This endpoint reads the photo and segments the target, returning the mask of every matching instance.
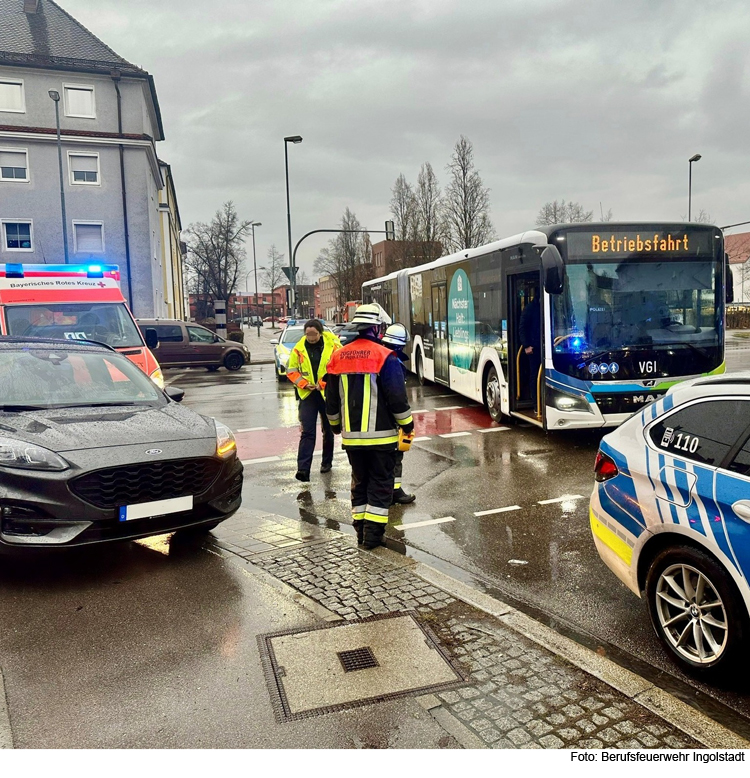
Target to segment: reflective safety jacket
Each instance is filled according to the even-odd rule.
[[[290,354],[286,369],[287,378],[295,385],[300,399],[304,399],[310,395],[313,390],[309,387],[315,385],[316,381],[311,363],[306,347],[306,339],[304,335],[296,344]],[[324,397],[325,384],[324,377],[327,371],[327,366],[334,352],[341,348],[340,340],[332,332],[324,331],[322,335],[324,345],[318,370],[318,379],[317,383]]]
[[[395,354],[376,340],[368,337],[359,337],[336,352],[328,365],[326,404],[327,417],[335,434],[341,434],[343,447],[351,447],[393,450],[397,448],[399,427],[408,433],[413,430],[413,420],[407,397],[402,367]]]

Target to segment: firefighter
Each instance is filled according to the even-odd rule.
[[[404,363],[409,360],[403,351],[410,338],[404,324],[396,323],[387,328],[381,342],[394,351],[400,362],[406,379],[406,369]],[[401,480],[403,471],[403,460],[404,452],[398,449],[395,453],[394,486],[392,504],[410,504],[416,500],[416,496],[403,491]]]
[[[326,411],[334,434],[340,434],[352,469],[352,516],[359,543],[369,550],[382,544],[394,489],[394,469],[400,429],[403,433],[412,433],[413,421],[407,397],[402,367],[394,352],[381,343],[378,336],[385,319],[383,310],[376,304],[364,304],[357,309],[351,323],[357,326],[358,337],[333,354],[328,366],[326,393]]]
[[[309,482],[313,456],[316,440],[317,420],[321,418],[323,441],[321,473],[331,472],[334,449],[334,437],[326,415],[324,378],[328,364],[334,352],[341,347],[339,339],[330,331],[325,330],[321,322],[316,319],[311,319],[304,324],[304,335],[292,349],[287,366],[287,376],[294,385],[299,399],[298,410],[301,432],[298,451],[296,479],[303,482]]]

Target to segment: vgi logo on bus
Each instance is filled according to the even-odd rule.
[[[475,320],[473,296],[469,279],[464,270],[459,269],[453,274],[448,299],[448,327],[450,362],[457,368],[467,370],[471,367],[473,355],[475,338]]]

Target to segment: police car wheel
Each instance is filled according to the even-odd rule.
[[[277,381],[280,383],[285,383],[286,379],[286,374],[281,374],[277,372]]]
[[[493,421],[499,422],[502,416],[501,405],[500,384],[496,369],[492,366],[489,371],[485,385],[485,404],[490,415]]]
[[[735,665],[747,630],[747,615],[742,608],[740,595],[729,576],[713,557],[697,549],[687,546],[676,546],[660,552],[651,564],[646,581],[647,602],[653,626],[659,638],[674,659],[685,669],[706,674],[721,674]]]

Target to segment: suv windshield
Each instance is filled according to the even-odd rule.
[[[49,348],[29,348],[25,350],[0,350],[0,410],[22,410],[30,408],[46,408],[80,406],[123,405],[162,405],[166,403],[164,395],[143,372],[126,358],[113,352],[73,351],[64,347],[59,349]]]
[[[72,340],[81,339],[97,341],[116,348],[128,347],[137,348],[144,345],[139,331],[123,303],[51,303],[42,305],[15,305],[6,307],[5,311],[9,335],[23,337],[35,337]]]

